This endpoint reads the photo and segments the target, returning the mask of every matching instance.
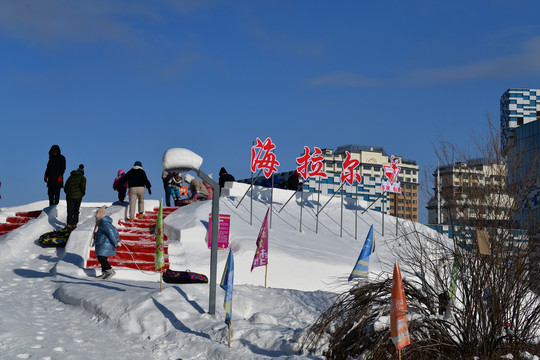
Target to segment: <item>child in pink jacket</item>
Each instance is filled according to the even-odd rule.
[[[114,181],[113,184],[113,190],[119,191],[118,192],[118,199],[121,205],[123,205],[127,190],[128,186],[127,182],[121,185],[118,185],[120,180],[125,174],[125,172],[121,169],[117,172],[117,176]]]

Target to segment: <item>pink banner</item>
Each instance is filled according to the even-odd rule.
[[[218,227],[219,225],[218,238],[218,249],[220,250],[227,249],[229,245],[230,217],[230,215],[224,214],[219,214],[219,222]],[[212,242],[212,216],[213,215],[209,214],[208,238],[208,248],[211,248]]]
[[[268,208],[263,222],[256,242],[257,246],[256,252],[252,264],[251,271],[256,267],[260,266],[264,266],[268,264],[268,214],[269,210]]]

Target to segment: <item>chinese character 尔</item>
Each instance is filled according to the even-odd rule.
[[[346,150],[346,158],[343,163],[343,170],[340,176],[341,183],[347,182],[349,185],[353,185],[354,180],[361,184],[362,177],[357,173],[353,170],[360,164],[359,160],[351,158],[351,154]]]

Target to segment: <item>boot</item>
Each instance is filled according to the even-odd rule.
[[[102,279],[105,280],[107,280],[111,278],[116,274],[114,270],[112,268],[110,269],[105,271],[105,273]]]
[[[143,213],[139,213],[138,216],[139,219],[144,219],[144,217]]]

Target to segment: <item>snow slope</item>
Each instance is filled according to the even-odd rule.
[[[208,315],[209,284],[164,285],[160,293],[159,274],[116,268],[117,275],[109,281],[95,279],[96,270],[84,269],[84,260],[89,252],[95,212],[101,205],[108,205],[107,214],[116,222],[126,216],[126,207],[109,203],[83,203],[78,227],[72,234],[65,249],[44,249],[36,244],[40,234],[65,226],[66,208],[63,200],[58,206],[48,207],[46,201],[0,209],[0,221],[17,212],[44,209],[39,217],[0,238],[0,302],[0,353],[2,358],[75,359],[96,358],[211,359],[320,358],[318,354],[301,354],[300,343],[304,331],[331,303],[334,294],[351,286],[347,279],[357,259],[370,226],[374,225],[376,249],[370,260],[370,269],[375,277],[382,272],[392,273],[393,249],[400,245],[395,236],[395,219],[389,215],[384,218],[385,236],[381,236],[382,214],[369,210],[364,213],[349,200],[345,202],[342,218],[340,198],[335,198],[322,210],[316,234],[317,197],[305,195],[303,209],[298,194],[281,210],[293,192],[274,189],[269,245],[268,287],[264,288],[265,270],[262,266],[250,272],[257,236],[271,198],[270,189],[256,187],[252,204],[248,195],[238,204],[248,187],[244,184],[234,183],[220,199],[220,214],[231,214],[230,245],[234,255],[235,267],[231,348],[227,347],[228,335],[222,304],[224,292],[217,286],[216,315]],[[168,236],[171,269],[201,272],[209,276],[210,256],[206,236],[211,200],[180,208],[165,219],[165,230]],[[224,267],[228,250],[220,250],[218,256],[218,284]],[[158,207],[158,201],[146,200],[145,209]],[[400,219],[400,228],[412,225]],[[321,207],[329,197],[321,197]],[[253,206],[252,226],[249,218]]]

